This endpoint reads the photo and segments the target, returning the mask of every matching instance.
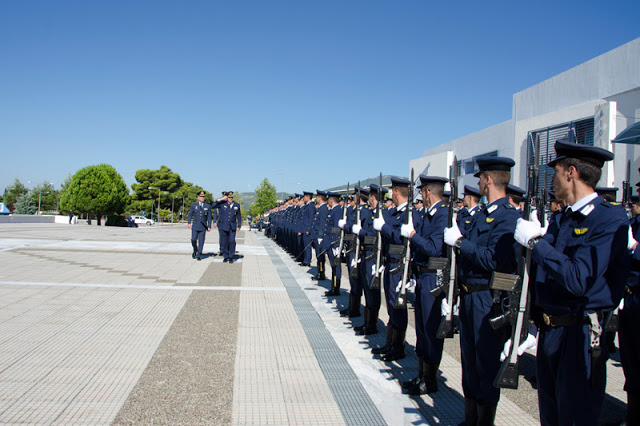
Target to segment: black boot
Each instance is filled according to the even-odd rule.
[[[640,425],[640,394],[636,394],[627,392],[627,398],[628,402],[627,406],[626,425]]]
[[[360,335],[362,331],[363,330],[367,327],[368,321],[369,323],[370,312],[369,308],[365,307],[364,310],[364,321],[363,325],[354,327],[354,332],[355,330],[356,334]]]
[[[389,362],[405,358],[405,340],[406,330],[401,330],[393,328],[392,342],[392,346],[391,351],[380,357],[383,362]]]
[[[334,274],[332,281],[332,286],[330,290],[325,292],[325,296],[340,296],[340,288],[341,282],[340,284],[341,279],[340,278],[336,278]]]
[[[385,345],[381,347],[377,348],[373,348],[371,352],[374,354],[385,354],[390,351],[391,351],[392,345],[392,341],[393,329],[392,327],[389,323],[387,326],[386,341]]]
[[[437,377],[439,366],[439,362],[437,365],[436,363],[424,362],[423,370],[424,369],[423,381],[425,385],[426,389],[426,393],[434,393],[438,391],[438,381]]]
[[[478,421],[477,426],[493,426],[496,414],[497,405],[491,406],[484,406],[477,403]]]
[[[195,259],[197,255],[197,241],[195,240],[191,240],[192,246],[193,248],[192,259]]]
[[[423,369],[423,357],[420,355],[417,356],[418,368],[418,375],[414,378],[408,381],[405,381],[401,383],[401,387],[405,389],[407,389],[411,388],[417,384],[422,380],[424,370]]]
[[[374,310],[368,309],[369,313],[369,318],[366,324],[362,331],[360,331],[359,335],[372,335],[378,333],[377,323],[378,319],[378,311]]]
[[[350,294],[349,299],[349,306],[347,309],[339,311],[341,316],[347,316],[351,318],[359,317],[361,315],[360,310],[361,301],[361,297],[357,296],[354,296]]]
[[[472,398],[464,398],[465,408],[465,421],[458,426],[475,426],[478,421],[477,401]]]
[[[321,281],[326,279],[324,266],[324,262],[318,262],[317,265],[317,275],[314,277],[312,277],[312,280]]]

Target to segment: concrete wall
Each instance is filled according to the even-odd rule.
[[[55,217],[50,215],[45,216],[31,215],[15,215],[6,215],[0,216],[0,223],[55,223]],[[67,220],[68,223],[68,217]]]

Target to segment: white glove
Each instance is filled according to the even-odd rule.
[[[342,229],[344,229],[344,227],[346,224],[346,220],[344,219],[340,219],[338,222],[338,227]]]
[[[400,280],[397,285],[396,288],[396,293],[399,293],[401,291],[402,285],[402,280]]]
[[[376,267],[374,263],[372,266],[372,275],[376,276],[375,275],[376,270],[375,272]],[[379,275],[383,275],[382,274],[384,270],[384,265],[381,265],[380,269],[379,270]]]
[[[633,233],[631,226],[629,226],[628,237],[628,250],[633,250],[635,245],[637,244],[637,242],[634,238]]]
[[[619,304],[618,308],[620,311],[624,309],[624,296],[621,300],[620,304]]]
[[[332,250],[333,255],[334,257],[338,257],[339,251],[339,247],[334,247]]]
[[[350,263],[351,268],[357,267],[356,266],[356,260],[354,257],[351,261],[351,265]]]
[[[380,231],[385,223],[385,221],[383,217],[382,216],[379,218],[375,218],[373,221],[373,226],[376,231]]]
[[[441,316],[445,316],[449,315],[451,311],[449,306],[448,303],[447,298],[444,298],[441,303]]]
[[[407,224],[403,224],[401,227],[400,232],[401,230],[401,235],[406,238],[410,238],[412,233],[415,231],[412,221]]]
[[[518,356],[521,356],[526,351],[535,347],[537,343],[537,337],[529,333],[527,338],[518,348]],[[505,343],[502,352],[500,356],[500,361],[503,362],[509,355],[510,350],[512,342],[509,338]]]
[[[521,218],[518,218],[516,227],[514,235],[514,239],[521,245],[526,247],[529,240],[534,237],[538,236],[542,234],[540,223],[536,221],[528,221]]]
[[[358,224],[354,224],[352,227],[352,233],[356,235],[359,235],[360,231],[363,228]]]
[[[319,238],[318,241],[319,246],[321,244],[322,244],[323,239]]]
[[[456,222],[454,220],[453,225],[453,226],[449,228],[445,228],[444,233],[444,242],[448,245],[453,247],[458,239],[463,236],[462,235],[460,231]]]
[[[417,283],[415,279],[416,278],[411,278],[407,286],[408,289],[414,289]]]

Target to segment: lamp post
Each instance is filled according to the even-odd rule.
[[[39,191],[39,195],[38,210],[37,214],[40,215],[41,199],[42,190],[40,187]],[[47,194],[50,192],[45,192],[45,194]]]
[[[172,218],[171,222],[173,225],[174,219],[174,206],[175,198],[175,194],[172,193],[171,195],[173,196],[172,201]]]
[[[157,215],[158,223],[160,223],[160,201],[161,189],[159,188],[152,187],[148,187],[148,189],[157,189],[159,192],[158,200],[158,204]]]

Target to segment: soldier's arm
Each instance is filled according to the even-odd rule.
[[[628,257],[626,251],[628,232],[628,225],[624,223],[623,218],[617,218],[612,223],[603,223],[591,230],[591,232],[583,238],[578,237],[571,244],[572,257],[570,257],[557,250],[544,239],[540,240],[535,246],[532,252],[532,259],[543,267],[544,271],[552,277],[554,281],[572,295],[579,296],[585,295],[595,282],[606,273],[614,273],[624,275],[625,261]],[[613,258],[619,266],[614,272],[608,270]],[[614,281],[622,281],[622,285],[626,284],[624,279]],[[628,259],[625,265],[628,271]]]
[[[443,238],[444,230],[448,223],[448,210],[442,209],[443,214],[437,213],[433,221],[429,226],[433,229],[439,230],[439,232],[431,232],[428,238],[426,238],[416,232],[411,238],[412,246],[417,252],[424,254],[430,257],[435,257],[442,256],[443,247],[444,243]]]
[[[460,248],[460,252],[463,256],[464,262],[469,262],[474,266],[489,272],[493,271],[506,272],[511,272],[515,265],[514,240],[513,236],[515,229],[517,219],[519,216],[515,211],[495,219],[495,224],[493,229],[489,231],[491,234],[487,246],[480,246],[472,242],[465,238]]]

